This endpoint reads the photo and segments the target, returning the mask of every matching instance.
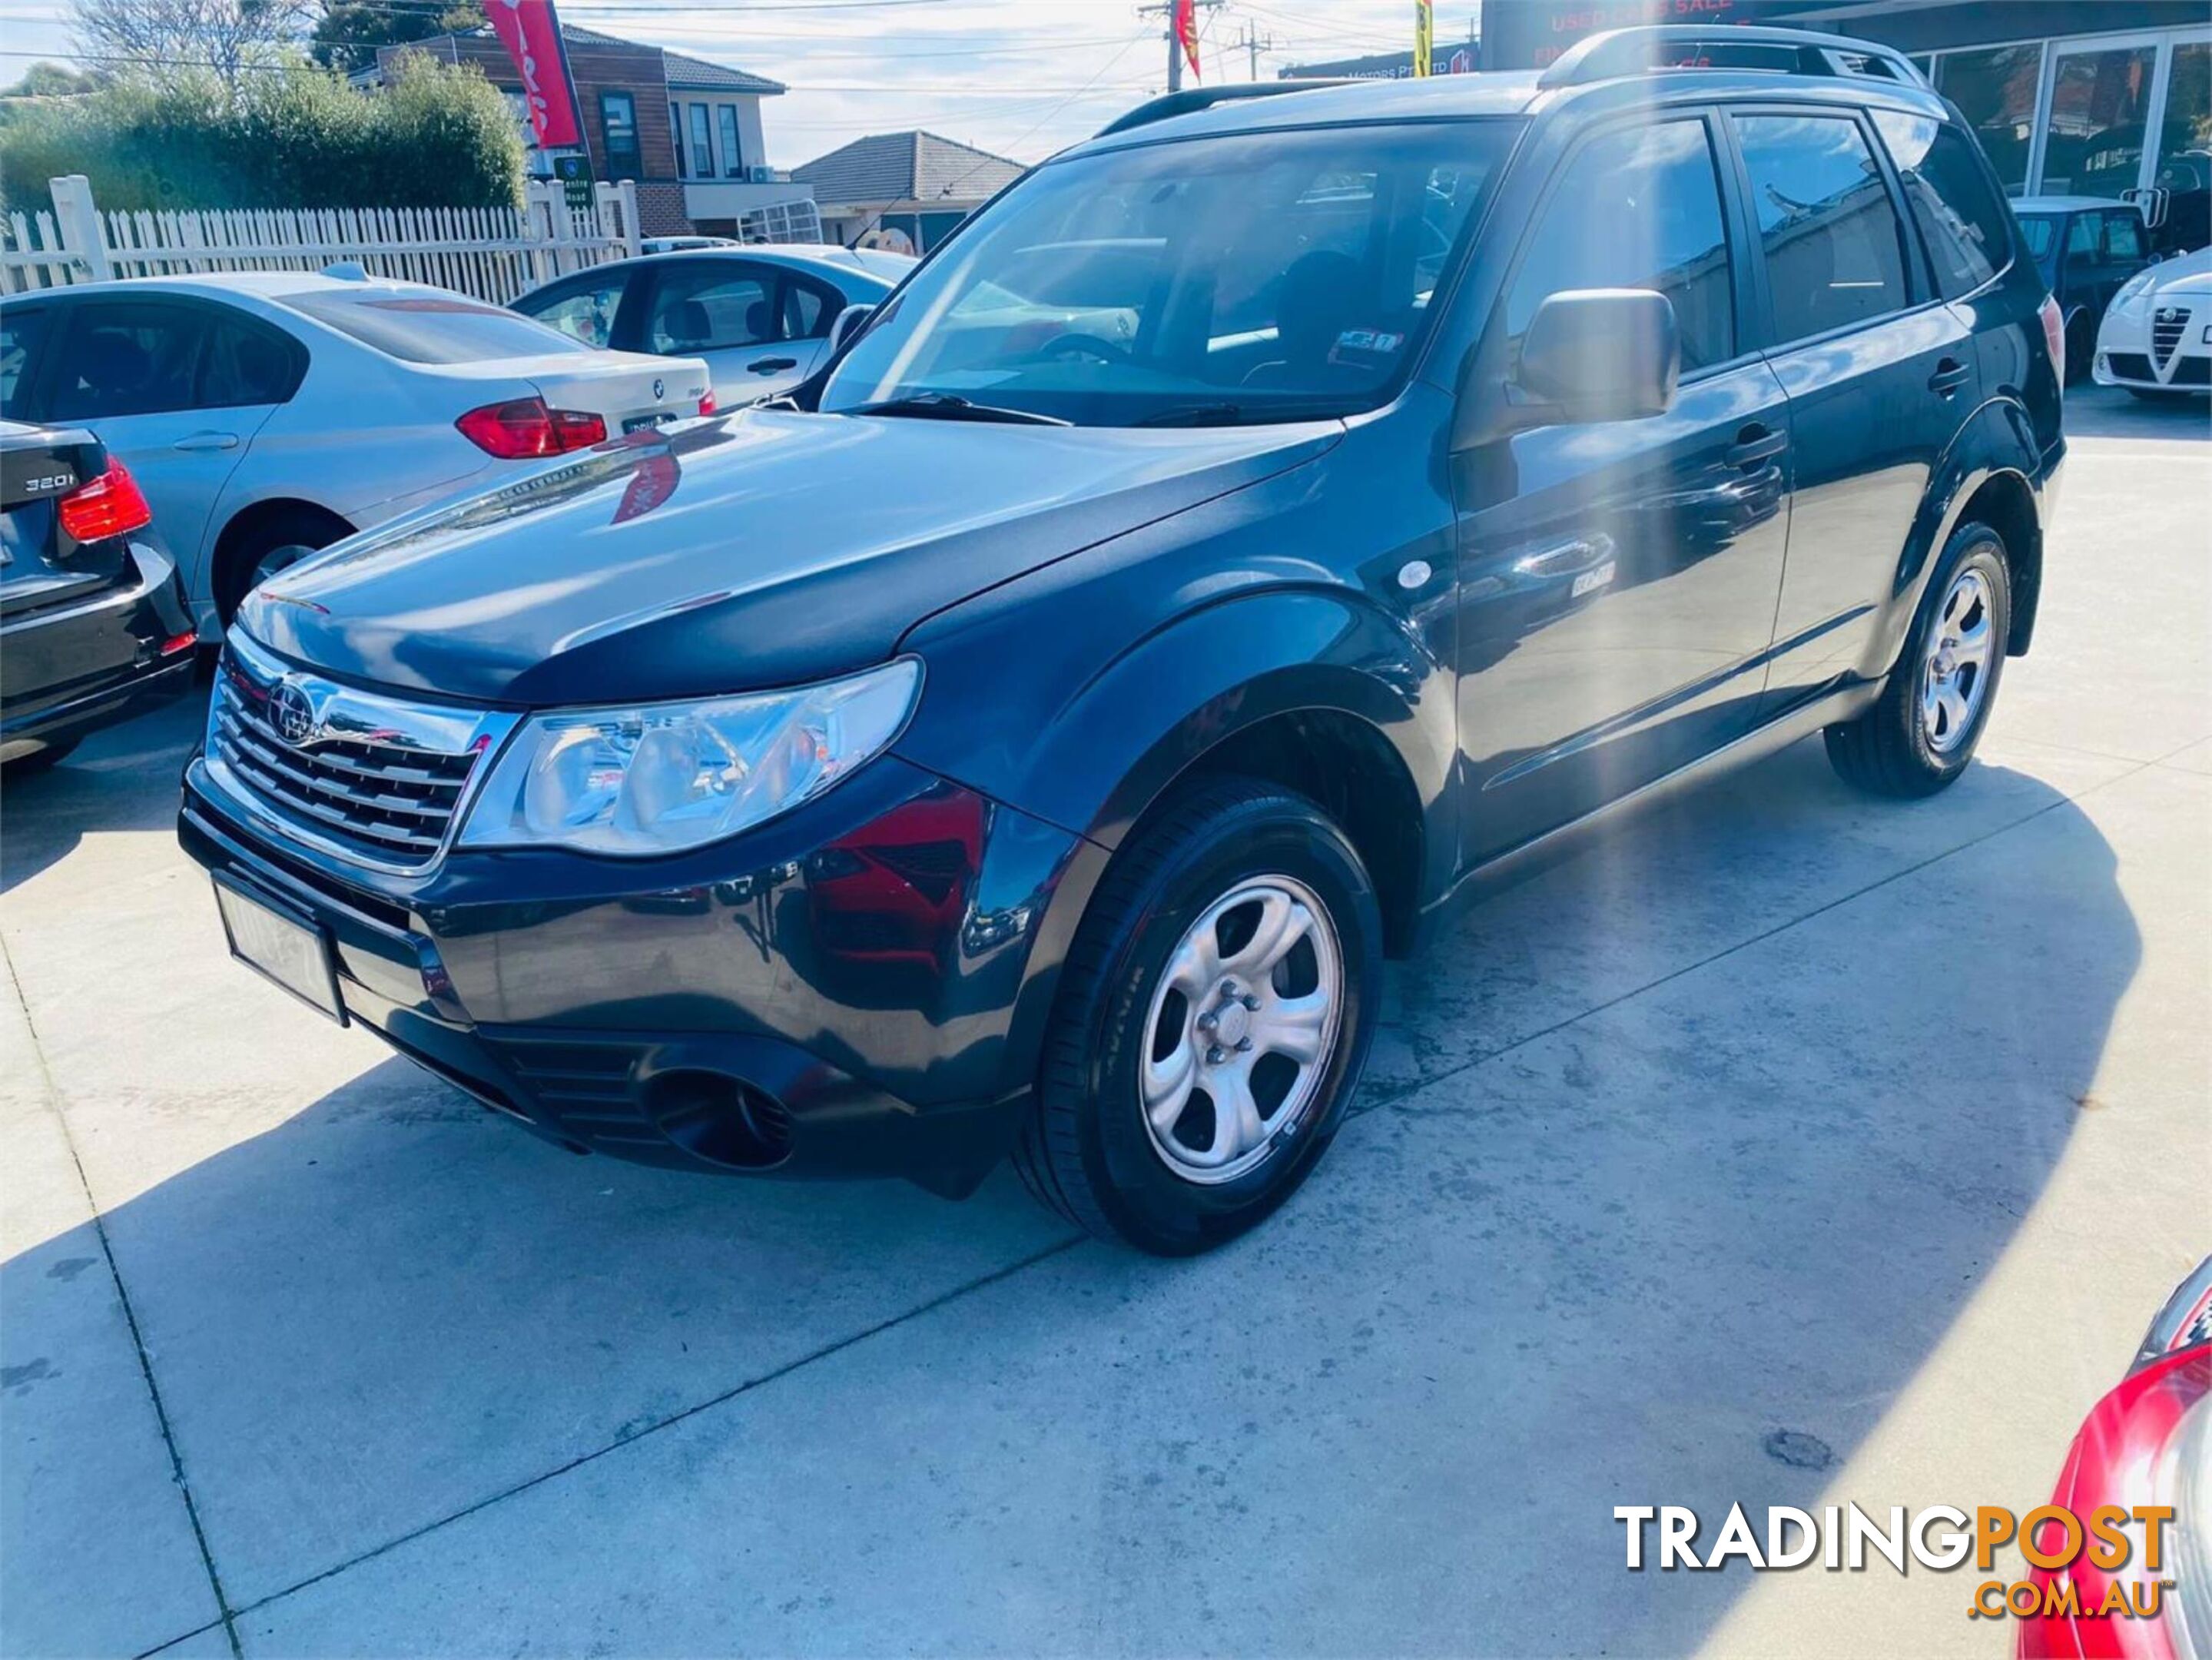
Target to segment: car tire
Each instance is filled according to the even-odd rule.
[[[1175,796],[1120,851],[1091,902],[1061,976],[1033,1105],[1014,1156],[1021,1177],[1041,1202],[1093,1234],[1161,1256],[1194,1255],[1232,1239],[1272,1213],[1305,1180],[1333,1138],[1370,1049],[1382,951],[1380,907],[1370,876],[1346,834],[1312,801],[1266,781],[1226,778]]]
[[[1968,766],[1993,706],[2001,679],[2010,620],[2009,569],[2002,537],[1987,524],[1969,521],[1954,530],[1936,566],[1905,647],[1875,705],[1856,721],[1826,727],[1825,735],[1830,763],[1846,781],[1871,793],[1899,798],[1924,798],[1950,785]]]
[[[2081,381],[2089,372],[2094,354],[2095,328],[2086,310],[2077,312],[2066,328],[2063,338],[2064,358],[2063,384],[2070,387]]]
[[[59,764],[76,750],[82,739],[73,737],[56,743],[50,743],[42,749],[0,763],[0,774],[12,780],[34,775],[49,770]]]
[[[283,509],[256,520],[222,552],[216,601],[219,619],[226,630],[246,596],[263,581],[295,562],[351,533],[351,527],[334,515],[307,507]]]

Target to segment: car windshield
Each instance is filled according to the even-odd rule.
[[[2042,216],[2021,216],[2019,220],[2032,257],[2039,260],[2044,258],[2053,247],[2060,221],[2057,217]]]
[[[454,295],[337,293],[319,289],[276,296],[283,304],[388,356],[412,363],[457,364],[533,356],[590,353],[592,348],[519,314]]]
[[[1260,422],[1346,414],[1381,403],[1413,356],[1435,295],[1513,138],[1516,123],[1484,120],[1242,135],[1151,144],[1076,157],[1038,168],[921,268],[830,375],[819,400],[825,412],[958,401],[1091,426]]]

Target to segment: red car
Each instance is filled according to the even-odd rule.
[[[2171,1506],[2173,1519],[2162,1529],[2160,1560],[2155,1570],[2146,1568],[2143,1528],[2129,1529],[2133,1548],[2125,1565],[2107,1574],[2084,1554],[2065,1568],[2033,1571],[2033,1580],[2047,1592],[2072,1583],[2078,1613],[2052,1612],[2024,1619],[2020,1625],[2020,1660],[2212,1660],[2212,1258],[2209,1258],[2181,1285],[2154,1320],[2126,1377],[2091,1409],[2069,1450],[2051,1502],[2085,1518],[2100,1506]],[[2155,1618],[2099,1614],[2112,1579],[2140,1601],[2149,1581],[2166,1583]],[[2063,1539],[2058,1523],[2045,1523],[2039,1544],[2054,1554]]]

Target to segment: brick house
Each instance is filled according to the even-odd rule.
[[[564,23],[562,33],[580,104],[583,138],[594,179],[636,180],[641,227],[647,235],[697,233],[739,236],[748,213],[811,198],[811,187],[777,174],[768,163],[760,102],[787,90],[780,82],[695,57]],[[550,176],[552,159],[530,146],[519,72],[489,27],[379,49],[377,66],[354,77],[367,85],[379,82],[398,53],[418,51],[451,63],[473,63],[507,95],[524,132],[528,170],[535,176]]]

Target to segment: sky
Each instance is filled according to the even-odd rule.
[[[1092,132],[1121,111],[1165,88],[1167,48],[1159,16],[1139,16],[1131,0],[556,0],[564,21],[722,62],[785,82],[792,90],[763,104],[769,164],[787,169],[866,134],[919,127],[1024,161],[1036,161]],[[1273,45],[1258,58],[1261,79],[1293,64],[1411,48],[1413,0],[1233,0],[1200,11],[1202,82],[1252,78],[1246,31]],[[13,81],[35,57],[71,62],[68,0],[0,0],[0,81]],[[1474,0],[1439,1],[1435,25],[1438,43],[1466,37]]]

